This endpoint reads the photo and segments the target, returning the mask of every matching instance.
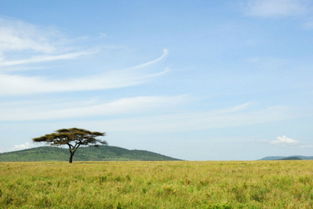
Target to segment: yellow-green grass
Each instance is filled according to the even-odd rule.
[[[138,209],[142,208],[153,209],[190,209],[194,208],[205,209],[223,209],[238,208],[255,209],[259,208],[288,209],[313,209],[313,161],[264,161],[242,162],[186,162],[76,162],[72,164],[61,162],[0,163],[0,209],[19,208],[29,209],[36,208],[45,208],[62,209],[79,208],[83,209],[96,208],[102,209],[109,208],[129,208]]]

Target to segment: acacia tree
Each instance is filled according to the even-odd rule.
[[[51,145],[67,145],[69,149],[70,155],[69,159],[69,163],[73,163],[73,157],[75,153],[80,146],[85,146],[92,145],[97,146],[102,145],[106,145],[107,143],[106,141],[97,139],[97,137],[104,136],[105,136],[105,133],[99,132],[93,132],[88,130],[76,128],[72,128],[68,129],[60,129],[51,134],[47,134],[43,136],[35,138],[33,138],[33,142],[43,142],[47,143]]]

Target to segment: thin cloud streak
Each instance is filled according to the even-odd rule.
[[[128,68],[128,70],[140,69],[145,68],[149,66],[157,63],[161,61],[166,58],[169,54],[169,53],[168,49],[164,48],[166,49],[163,49],[163,52],[161,56],[155,59],[142,64],[141,64]]]
[[[304,0],[249,0],[247,1],[246,2],[245,13],[250,16],[263,17],[282,17],[298,15],[306,14],[308,12],[308,8],[311,6],[310,1]]]
[[[55,61],[62,60],[74,59],[79,57],[81,56],[88,55],[96,53],[96,51],[81,51],[77,52],[74,52],[56,55],[52,55],[36,56],[30,58],[17,60],[0,60],[0,67],[3,66],[3,67],[19,65],[31,64],[38,63]]]
[[[99,74],[80,77],[50,79],[44,76],[35,76],[21,75],[14,73],[8,73],[10,69],[4,69],[0,76],[0,96],[9,95],[16,95],[45,93],[83,91],[111,89],[116,88],[120,88],[142,84],[153,78],[161,76],[169,72],[169,68],[165,68],[163,71],[155,72],[144,72],[139,70],[158,63],[165,59],[168,55],[168,49],[163,49],[162,55],[157,58],[141,64],[121,70],[115,70],[109,71]],[[18,71],[19,67],[24,70],[26,65],[47,62],[51,62],[61,60],[73,59],[91,54],[97,53],[99,50],[88,50],[74,51],[66,46],[67,40],[57,31],[39,27],[31,24],[16,20],[0,19],[0,67],[15,67],[12,71]],[[13,53],[21,58],[14,58],[10,57]]]
[[[0,18],[0,67],[4,67],[24,65],[61,60],[73,59],[82,56],[96,53],[96,50],[84,49],[80,50],[76,49],[75,50],[69,45],[73,45],[72,40],[67,40],[59,31],[41,27],[18,20]],[[77,44],[73,47],[77,49]],[[20,57],[22,58],[15,58]]]
[[[174,132],[197,131],[219,128],[235,127],[248,126],[257,124],[268,123],[285,120],[298,117],[298,115],[294,113],[289,109],[285,107],[275,106],[252,111],[243,111],[240,109],[234,111],[237,106],[228,108],[209,111],[173,114],[147,117],[140,117],[123,119],[119,119],[99,121],[88,121],[88,123],[81,122],[74,125],[97,128],[104,127],[112,131],[142,132]]]
[[[151,65],[155,64],[163,60],[168,54],[167,50],[164,50],[162,55],[156,59],[137,66],[128,68],[123,70],[118,70],[106,72],[101,74],[87,77],[77,78],[72,78],[56,80],[51,80],[43,77],[27,76],[4,74],[0,74],[0,95],[12,95],[29,94],[44,93],[59,92],[80,91],[99,90],[108,89],[119,88],[141,84],[146,82],[155,77],[161,76],[169,72],[169,68],[166,68],[162,71],[154,73],[147,73],[135,71],[138,69],[138,66],[142,66],[147,67]]]
[[[155,110],[155,109],[167,107],[167,108],[175,106],[185,100],[185,96],[144,96],[138,97],[124,98],[110,102],[93,104],[83,104],[82,102],[78,102],[75,106],[66,107],[70,105],[66,104],[63,104],[65,107],[61,108],[50,107],[45,104],[40,105],[35,103],[34,104],[28,103],[27,107],[24,105],[18,106],[13,104],[11,109],[7,103],[5,108],[0,111],[1,116],[0,121],[20,121],[41,120],[45,120],[64,119],[81,117],[102,116],[134,114],[142,114],[147,111]],[[62,106],[60,103],[59,106]]]

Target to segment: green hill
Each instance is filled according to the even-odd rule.
[[[282,160],[304,160],[300,157],[296,156],[289,156],[291,157],[286,157],[279,159]]]
[[[123,148],[112,146],[102,146],[98,147],[82,147],[75,152],[74,161],[165,161],[180,160],[174,158],[163,155],[157,153],[141,150],[130,150]],[[67,149],[55,147],[40,147],[17,151],[2,153],[0,153],[0,161],[67,161],[69,157],[69,153]]]
[[[293,156],[271,156],[265,157],[259,160],[313,160],[313,156],[306,156],[297,155]]]

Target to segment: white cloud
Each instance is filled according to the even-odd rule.
[[[51,35],[55,32],[45,30],[34,25],[23,22],[22,21],[5,19],[0,19],[0,52],[17,51],[31,50],[37,52],[46,53],[50,53],[56,51],[56,47],[50,39],[52,38]]]
[[[145,68],[149,66],[157,63],[161,61],[168,56],[169,52],[168,53],[168,49],[164,48],[166,49],[163,49],[163,52],[161,56],[155,59],[142,64],[141,64],[128,68],[128,70],[139,69]]]
[[[13,145],[13,151],[21,150],[28,149],[33,147],[33,144],[31,144],[28,142],[27,142],[23,144]]]
[[[73,59],[98,52],[99,51],[86,49],[72,51],[68,45],[71,42],[64,38],[60,32],[48,28],[44,28],[20,21],[16,20],[0,19],[0,67],[14,67],[12,71],[18,71],[19,68],[24,69],[29,64],[31,64],[61,60]],[[168,56],[168,50],[164,49],[161,56],[145,63],[122,70],[106,71],[105,73],[81,77],[71,78],[58,78],[50,79],[44,76],[32,76],[8,73],[11,68],[4,69],[0,76],[0,95],[14,95],[44,93],[77,91],[98,90],[127,87],[144,83],[155,77],[161,76],[169,71],[167,67],[163,71],[147,73],[139,70],[148,67],[161,61]]]
[[[241,111],[246,109],[255,103],[249,102],[246,103],[245,103],[229,108],[222,111],[225,112],[231,112],[229,113],[233,112],[236,112]]]
[[[246,14],[252,16],[267,17],[271,17],[290,16],[299,15],[307,13],[309,8],[311,5],[310,1],[306,0],[248,0],[246,6],[245,10]]]
[[[267,123],[284,120],[296,117],[298,116],[286,107],[270,107],[252,111],[250,110],[242,111],[243,109],[235,107],[230,107],[230,108],[208,111],[172,114],[165,114],[157,116],[151,116],[137,117],[122,119],[115,119],[99,121],[92,121],[75,123],[75,126],[99,129],[103,127],[111,131],[148,132],[174,132],[195,131],[212,129],[217,128],[248,126],[258,124]]]
[[[89,120],[85,122],[80,120],[69,122],[57,122],[57,124],[51,124],[51,127],[58,126],[67,127],[71,126],[84,127],[92,129],[103,129],[103,127],[113,132],[117,131],[140,132],[177,132],[205,130],[219,128],[248,126],[257,124],[268,123],[298,117],[298,115],[291,110],[285,107],[271,107],[254,110],[247,109],[252,105],[248,103],[223,109],[218,109],[209,111],[191,112],[187,113],[183,112],[153,115],[154,110],[170,110],[176,107],[177,105],[187,101],[186,96],[174,96],[172,97],[141,97],[125,98],[109,102],[102,103],[97,101],[83,102],[73,101],[76,105],[57,102],[57,105],[48,105],[45,103],[34,103],[30,102],[22,103],[8,103],[0,105],[0,113],[1,117],[0,121],[21,121],[61,119],[94,116],[111,116],[107,119]],[[123,118],[115,117],[121,115],[127,118]]]
[[[0,66],[24,65],[58,60],[73,59],[91,53],[95,53],[95,51],[85,50],[87,49],[79,50],[74,50],[70,48],[78,48],[69,46],[71,40],[67,40],[60,32],[54,29],[41,27],[18,20],[0,18]]]
[[[74,59],[78,57],[95,53],[95,51],[88,50],[86,51],[82,51],[69,53],[53,55],[48,55],[34,56],[29,58],[16,60],[0,60],[0,66],[9,66],[20,65],[37,63],[54,61],[59,60],[61,60]]]
[[[168,72],[170,70],[167,68],[162,71],[154,73],[146,73],[137,70],[146,67],[161,61],[168,55],[166,48],[160,57],[148,62],[127,69],[111,71],[101,74],[87,77],[52,80],[43,77],[27,76],[16,75],[6,74],[0,74],[0,95],[10,95],[27,94],[44,93],[57,92],[80,91],[95,90],[106,89],[119,88],[136,85],[144,83],[148,81],[152,78],[160,76]]]
[[[0,114],[1,116],[0,121],[14,121],[37,120],[41,120],[62,119],[79,117],[96,116],[128,114],[139,113],[143,113],[146,111],[151,111],[160,108],[167,108],[175,106],[185,100],[185,96],[175,96],[169,97],[145,96],[137,97],[125,98],[117,100],[111,102],[101,103],[97,103],[77,102],[73,108],[73,103],[67,104],[58,104],[62,107],[52,107],[46,104],[39,104],[28,102],[25,106],[25,103],[18,104],[14,103],[10,105],[9,103],[1,105]]]
[[[296,140],[285,136],[279,136],[276,138],[277,139],[270,142],[271,144],[275,144],[290,145],[294,145],[299,144],[299,141]]]

